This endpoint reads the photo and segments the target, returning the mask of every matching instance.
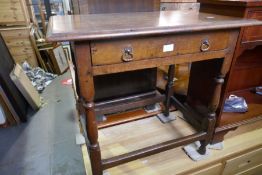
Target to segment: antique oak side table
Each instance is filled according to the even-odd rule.
[[[111,14],[74,15],[70,16],[55,16],[50,18],[49,22],[47,38],[48,41],[74,41],[77,76],[77,85],[79,89],[79,102],[81,105],[80,112],[83,113],[86,119],[86,131],[89,151],[92,169],[94,175],[101,175],[104,170],[121,164],[164,151],[199,140],[201,141],[201,146],[198,153],[204,154],[206,145],[210,142],[213,135],[215,124],[217,107],[220,100],[222,86],[224,82],[224,78],[229,70],[240,27],[245,26],[258,25],[262,23],[255,20],[247,20],[204,13],[171,11],[166,11],[162,12],[144,12],[119,14],[115,13]],[[96,118],[96,113],[116,112],[123,109],[127,110],[148,104],[149,99],[154,99],[153,102],[164,101],[165,107],[163,113],[168,117],[170,101],[174,103],[176,108],[183,112],[185,118],[197,129],[197,133],[182,138],[171,140],[107,159],[102,159],[98,139],[98,132]],[[93,79],[94,76],[119,73],[129,71],[133,71],[156,67],[165,65],[169,65],[169,75],[165,95],[155,92],[147,93],[148,99],[143,98],[138,97],[135,101],[130,99],[134,99],[136,97],[127,97],[120,100],[111,100],[110,103],[106,102],[95,103],[94,100],[95,91]],[[192,64],[188,92],[186,101],[182,102],[172,97],[173,73],[175,68],[174,64],[184,63],[191,62]],[[207,74],[204,72],[208,70],[212,70]]]

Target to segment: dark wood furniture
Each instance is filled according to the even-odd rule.
[[[75,49],[78,80],[77,84],[80,90],[79,94],[81,107],[80,111],[84,114],[86,120],[85,124],[92,169],[94,175],[101,175],[103,170],[134,160],[151,155],[199,140],[201,141],[200,153],[204,155],[206,146],[211,140],[213,133],[216,117],[216,112],[220,99],[222,85],[225,77],[229,70],[240,27],[246,26],[257,25],[262,23],[255,20],[244,20],[236,18],[203,13],[171,11],[164,12],[141,12],[137,13],[77,15],[67,16],[55,16],[50,18],[47,37],[47,41],[74,41]],[[97,128],[96,115],[102,112],[115,112],[145,105],[150,101],[164,101],[165,107],[163,112],[168,116],[170,99],[175,103],[176,108],[180,110],[184,113],[184,117],[198,129],[197,133],[178,139],[168,141],[154,145],[125,154],[106,159],[102,159],[98,140],[98,132]],[[94,78],[96,76],[157,67],[169,64],[169,80],[166,87],[166,92],[164,95],[157,92],[153,92],[142,94],[148,98],[140,98],[140,96],[134,96],[123,98],[119,100],[110,99],[115,103],[95,103],[94,100],[95,95]],[[173,97],[171,99],[173,81],[174,65],[186,62],[192,62],[192,70],[189,85],[189,90],[186,102],[183,103]],[[206,74],[207,70],[211,73]]]
[[[9,51],[0,33],[0,78],[1,92],[2,90],[1,96],[4,98],[9,98],[5,100],[10,102],[10,104],[17,114],[22,122],[26,122],[27,120],[27,110],[29,106],[27,102],[23,96],[17,88],[11,79],[9,75],[12,70],[13,70],[15,63],[11,56]]]
[[[227,78],[229,82],[225,88],[225,95],[222,99],[218,112],[218,119],[216,125],[215,135],[213,141],[214,142],[222,141],[224,136],[228,131],[241,125],[257,121],[262,119],[262,96],[254,93],[253,88],[257,86],[262,86],[262,38],[262,26],[254,26],[250,27],[242,27],[238,39],[230,72]],[[245,18],[262,20],[262,0],[199,0],[201,4],[200,12],[205,12],[227,15]],[[245,98],[248,104],[248,112],[244,113],[222,113],[224,100],[231,94],[234,94]]]
[[[139,0],[135,0],[129,1],[131,0],[106,0],[108,1],[100,0],[72,0],[72,2],[74,14],[83,14],[110,13],[116,13],[137,12],[142,12],[159,11],[160,7],[160,0],[142,0],[144,1]]]

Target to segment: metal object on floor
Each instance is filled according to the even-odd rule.
[[[166,123],[168,123],[176,119],[177,115],[176,111],[172,112],[170,112],[168,116],[166,116],[162,113],[158,114],[157,116],[160,121],[165,124]]]
[[[159,111],[161,110],[161,107],[159,103],[155,103],[157,104],[148,105],[144,107],[144,110],[148,113]]]

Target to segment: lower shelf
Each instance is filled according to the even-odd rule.
[[[104,121],[98,122],[98,129],[109,127],[116,125],[117,125],[129,122],[146,118],[151,117],[160,113],[164,108],[163,104],[160,105],[161,109],[158,110],[153,112],[147,112],[142,108],[140,108],[133,110],[120,113],[113,114],[109,115],[106,115],[106,120]],[[175,109],[172,105],[170,108],[170,111],[174,111]]]
[[[133,109],[146,106],[147,105],[155,104],[156,103],[163,102],[165,98],[165,96],[157,91],[157,90],[153,91],[140,94],[133,95],[131,96],[114,99],[106,101],[99,102],[95,103],[95,109],[96,115],[111,114],[115,113],[122,112]]]
[[[222,126],[238,122],[241,126],[241,122],[247,122],[247,120],[251,120],[257,117],[262,116],[262,96],[254,93],[249,89],[245,90],[234,92],[229,93],[232,94],[242,97],[244,97],[248,105],[248,112],[244,113],[228,113],[224,112],[221,117],[219,124],[219,126]]]

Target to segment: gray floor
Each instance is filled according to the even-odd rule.
[[[54,82],[43,92],[42,96],[47,104],[31,117],[27,123],[15,127],[7,128],[0,128],[0,175],[84,175],[85,173],[81,150],[80,146],[75,144],[75,134],[76,130],[75,117],[75,103],[73,93],[71,86],[65,86],[60,83],[62,79],[69,77],[68,72],[64,75],[56,78]]]

